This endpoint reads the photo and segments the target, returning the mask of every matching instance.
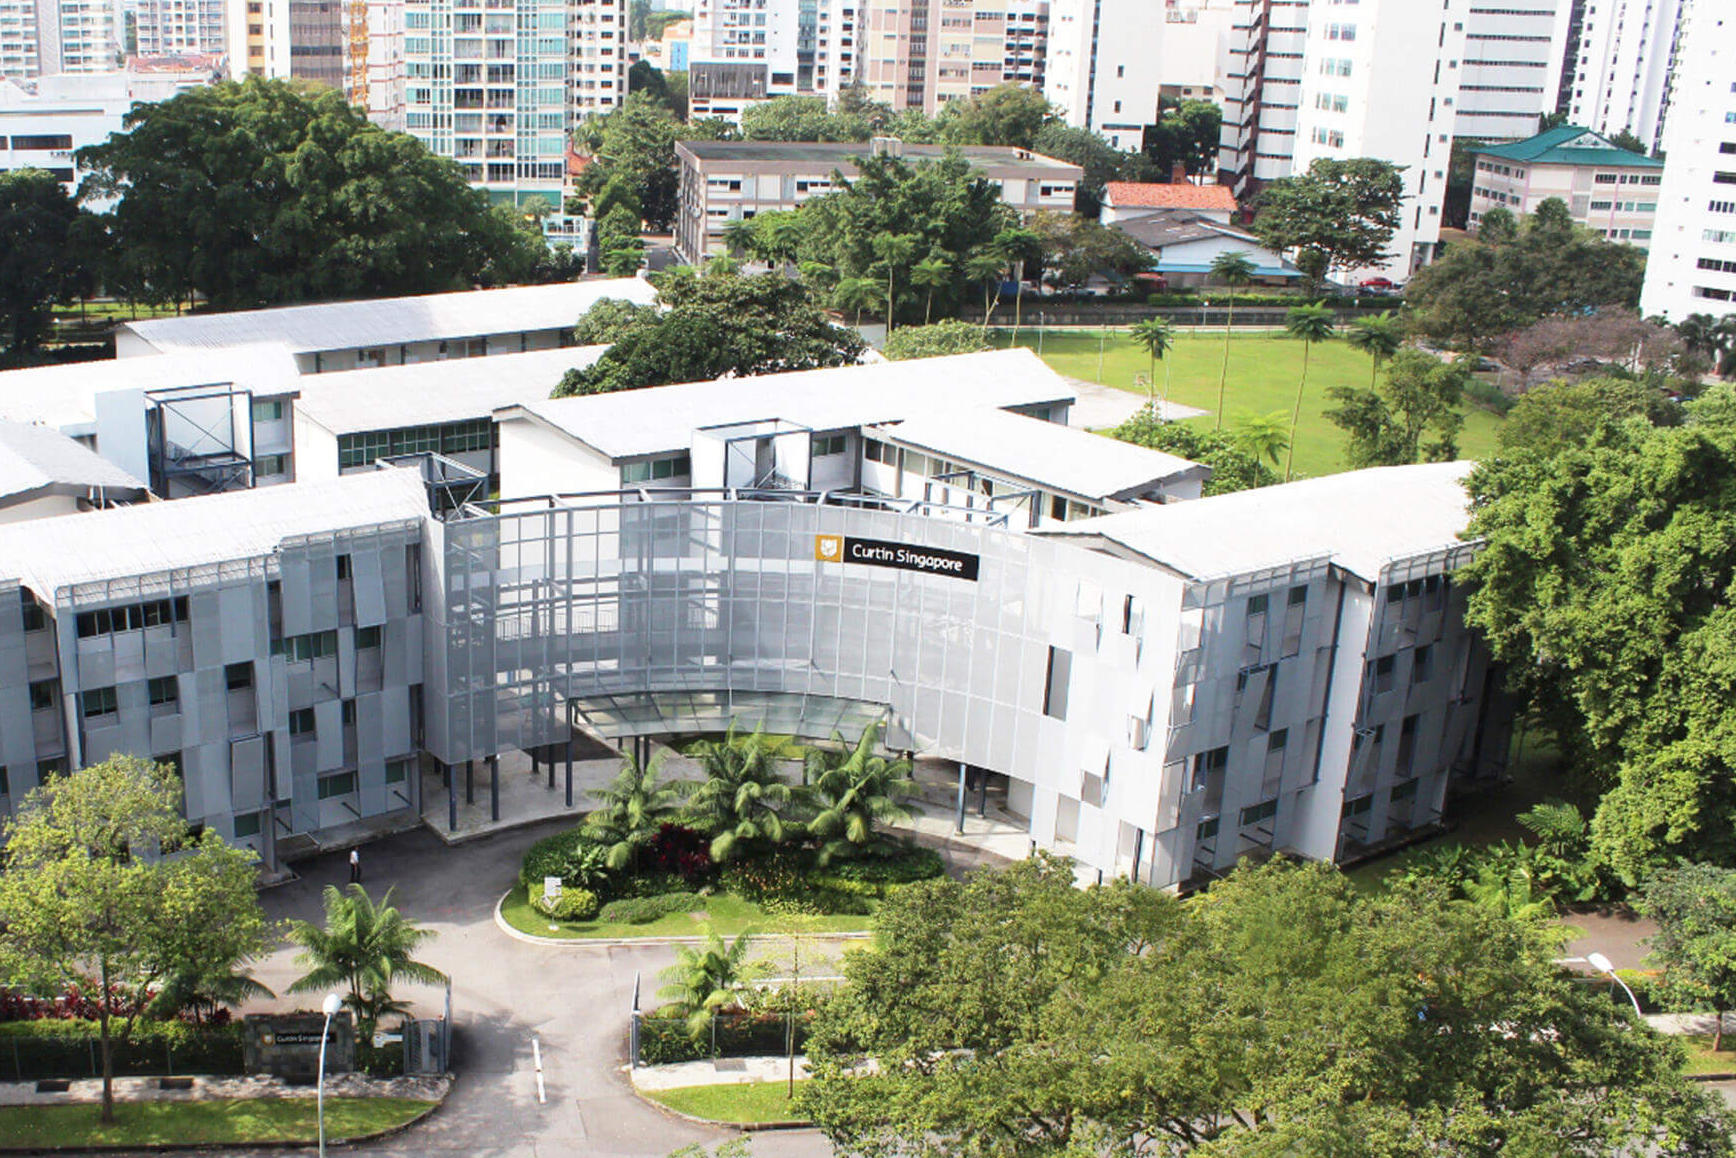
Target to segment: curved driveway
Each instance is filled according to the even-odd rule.
[[[673,949],[659,946],[543,946],[510,939],[493,925],[493,906],[515,873],[526,846],[571,820],[496,835],[450,849],[424,829],[369,844],[361,850],[365,884],[376,897],[391,884],[400,909],[439,934],[421,957],[452,976],[459,1079],[447,1104],[426,1123],[397,1138],[352,1151],[395,1158],[420,1155],[539,1156],[589,1155],[658,1158],[692,1142],[717,1143],[734,1135],[665,1116],[633,1095],[622,1067],[635,972],[641,973],[647,998],[657,988],[656,974],[674,959]],[[267,917],[319,919],[321,889],[347,880],[346,856],[336,853],[295,865],[302,879],[262,894]],[[766,1133],[755,1138],[754,1158],[815,1158],[832,1153],[824,1139],[812,1131]],[[255,975],[281,995],[296,974],[290,950],[283,948],[261,963]],[[547,1102],[537,1103],[531,1036],[541,1039]],[[442,998],[437,991],[412,988],[402,995],[416,1001],[419,1013],[435,1013]]]

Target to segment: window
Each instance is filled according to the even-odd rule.
[[[1278,800],[1275,798],[1241,809],[1239,821],[1241,827],[1246,827],[1275,817],[1278,807]]]
[[[1205,788],[1211,775],[1224,772],[1227,768],[1229,749],[1226,745],[1197,754],[1194,758],[1193,776],[1190,790],[1197,791]]]
[[[1287,729],[1279,729],[1270,733],[1268,737],[1268,753],[1283,751],[1287,745]]]
[[[189,599],[184,596],[168,600],[160,600],[81,613],[75,618],[78,638],[86,638],[184,622],[189,618]]]
[[[1249,597],[1247,615],[1251,617],[1258,615],[1263,615],[1267,612],[1269,599],[1266,593]]]
[[[1377,659],[1372,666],[1374,693],[1378,695],[1390,691],[1393,685],[1393,675],[1395,663],[1393,656],[1385,656]]]
[[[233,834],[236,839],[241,839],[258,836],[261,832],[262,822],[262,812],[256,812],[237,814],[233,821]]]
[[[819,457],[840,455],[845,452],[846,436],[841,434],[812,439],[812,457]]]
[[[1414,799],[1418,791],[1418,780],[1412,779],[1394,785],[1390,794],[1391,803],[1396,804]]]
[[[306,736],[312,736],[316,731],[315,711],[311,708],[304,708],[291,711],[288,718],[288,730],[291,737]]]
[[[82,715],[85,720],[116,714],[118,706],[115,687],[105,687],[86,691],[81,694]]]
[[[1432,645],[1421,645],[1414,649],[1411,681],[1413,685],[1425,683],[1431,678],[1432,670]]]
[[[341,713],[342,724],[347,727],[353,727],[357,721],[357,708],[355,699],[342,700]]]
[[[32,711],[54,710],[59,695],[58,682],[54,680],[45,680],[32,683],[28,686]]]
[[[232,664],[226,666],[225,670],[226,690],[233,691],[251,689],[253,685],[253,666],[251,662],[241,662]]]
[[[373,649],[381,646],[381,628],[377,626],[357,628],[355,635],[355,646],[357,650]]]
[[[1067,705],[1070,676],[1071,652],[1050,646],[1048,655],[1043,714],[1052,718],[1066,720]]]
[[[338,580],[346,580],[352,577],[351,557],[347,554],[340,554],[335,557],[336,576]]]
[[[0,765],[0,796],[10,796],[9,774],[6,767]]]
[[[289,455],[285,454],[260,455],[255,461],[254,468],[256,477],[268,477],[288,474]]]
[[[289,663],[310,662],[315,659],[329,657],[336,653],[337,632],[326,631],[286,638],[273,645],[273,655],[283,655]]]
[[[150,678],[148,685],[148,702],[152,706],[178,705],[178,680],[173,676]]]
[[[23,628],[26,633],[45,629],[48,625],[48,619],[45,609],[28,589],[20,588]]]
[[[1342,816],[1346,819],[1367,814],[1371,810],[1373,797],[1371,793],[1351,800],[1347,800],[1342,811]]]
[[[357,779],[355,771],[348,771],[320,777],[318,783],[318,799],[323,800],[351,794],[356,791]]]
[[[869,461],[878,462],[890,465],[895,465],[895,449],[877,440],[869,439],[864,439],[864,458]]]
[[[1307,599],[1308,589],[1306,585],[1300,585],[1290,589],[1287,598],[1287,606],[1292,607],[1305,605]]]
[[[1219,818],[1212,817],[1200,822],[1196,828],[1196,838],[1203,841],[1216,837],[1219,831]]]
[[[265,400],[252,403],[252,418],[255,423],[281,421],[284,417],[284,403],[280,400]]]
[[[401,783],[407,780],[412,759],[407,757],[386,761],[385,766],[385,783],[390,784]]]

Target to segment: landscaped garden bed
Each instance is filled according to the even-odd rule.
[[[99,1104],[0,1106],[0,1149],[15,1150],[90,1147],[315,1143],[317,1134],[315,1098],[297,1098],[123,1103],[116,1106],[114,1123],[103,1124]],[[325,1101],[326,1138],[329,1143],[400,1128],[430,1110],[431,1103],[415,1099],[328,1097]]]
[[[684,1115],[709,1121],[739,1125],[790,1124],[806,1120],[795,1107],[786,1081],[748,1082],[640,1091],[641,1096]],[[797,1081],[794,1086],[798,1095],[806,1081]]]

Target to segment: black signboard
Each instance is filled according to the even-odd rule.
[[[880,540],[841,536],[818,535],[815,544],[815,556],[818,561],[851,563],[924,573],[973,581],[978,580],[980,559],[977,555],[918,545]]]

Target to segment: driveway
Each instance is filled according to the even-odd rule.
[[[708,1129],[666,1116],[635,1098],[621,1069],[635,974],[641,975],[647,999],[657,987],[656,974],[675,958],[668,947],[540,946],[509,939],[493,924],[493,909],[530,843],[562,826],[558,823],[504,833],[450,849],[426,830],[411,831],[362,848],[364,881],[376,900],[389,884],[401,910],[439,934],[420,956],[452,977],[458,1081],[448,1103],[426,1123],[400,1136],[353,1152],[397,1158],[420,1155],[539,1156],[589,1155],[658,1158],[691,1143],[721,1143],[734,1132]],[[268,919],[319,919],[323,886],[347,881],[346,855],[336,853],[295,865],[302,879],[262,894]],[[832,1152],[817,1132],[801,1131],[762,1136],[755,1143],[755,1158],[817,1158]],[[298,972],[286,947],[259,963],[255,975],[282,996]],[[409,986],[402,994],[428,1015],[439,1011],[442,993]],[[540,1038],[547,1102],[538,1103],[531,1040]],[[319,994],[299,997],[305,1007],[317,1007]]]

